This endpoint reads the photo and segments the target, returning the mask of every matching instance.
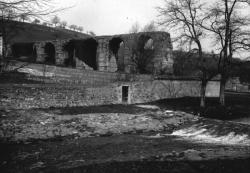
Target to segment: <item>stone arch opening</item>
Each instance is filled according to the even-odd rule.
[[[121,49],[119,48],[122,48],[124,46],[124,42],[122,38],[118,37],[116,37],[112,38],[109,42],[109,49],[110,53],[109,60],[113,57],[115,57],[117,68],[118,71],[124,71],[124,56]]]
[[[154,49],[154,41],[150,36],[143,34],[141,35],[140,35],[137,41],[136,49],[133,56],[136,67],[136,69],[139,73],[144,74],[151,73],[154,67],[153,68],[154,64],[153,65],[152,61],[154,57],[155,50]]]
[[[74,67],[74,68],[76,67],[75,54],[75,44],[74,40],[70,40],[70,41],[65,43],[62,48],[63,52],[64,51],[66,58],[65,56],[64,65],[67,67]]]
[[[139,36],[137,46],[138,50],[142,52],[146,50],[154,49],[154,44],[153,46],[154,41],[150,36],[146,35],[142,34],[144,35],[141,35]]]
[[[121,44],[124,44],[122,39],[118,37],[114,37],[116,38],[112,38],[109,42],[109,49],[113,55],[115,55],[118,61],[118,52],[120,48]]]
[[[97,70],[97,51],[98,43],[95,39],[91,38],[85,40],[83,40],[80,47],[76,52],[77,57],[89,66],[95,70]]]
[[[152,38],[150,38],[145,42],[144,47],[144,49],[148,50],[146,49],[152,49],[150,50],[154,49],[154,44],[153,46],[154,42]]]
[[[20,60],[31,62],[35,62],[36,60],[37,54],[36,47],[34,43],[16,43],[11,46],[11,51],[14,58]]]
[[[71,40],[63,46],[63,50],[67,52],[68,56],[68,58],[66,58],[64,64],[67,66],[71,66],[84,69],[90,69],[97,70],[97,51],[98,43],[95,39],[91,38],[84,40]]]
[[[56,50],[55,52],[55,47],[52,43],[48,42],[50,43],[46,43],[44,47],[44,53],[46,54],[45,57],[45,63],[52,64],[54,65],[56,62],[55,56]]]

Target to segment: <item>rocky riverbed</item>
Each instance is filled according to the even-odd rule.
[[[92,113],[87,112],[85,113],[74,113],[62,112],[60,109],[56,110],[16,110],[12,111],[8,110],[2,111],[0,122],[0,138],[5,141],[22,142],[40,139],[50,139],[58,137],[72,136],[77,137],[106,136],[108,135],[130,133],[161,131],[165,131],[172,130],[176,127],[187,122],[199,120],[197,116],[183,112],[167,110],[161,110],[157,108],[144,108],[138,107],[138,111],[133,114],[120,112],[116,113],[112,112]]]
[[[25,110],[1,110],[0,125],[0,151],[1,155],[0,160],[0,172],[118,172],[198,172],[248,172],[250,168],[249,166],[250,156],[250,125],[228,121],[215,120],[199,117],[190,113],[160,108],[154,105],[111,106],[68,108],[35,109]]]

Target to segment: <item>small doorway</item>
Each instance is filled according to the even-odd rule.
[[[44,46],[44,51],[46,55],[45,60],[46,63],[48,64],[55,65],[56,61],[55,56],[56,51],[55,50],[55,46],[51,43],[46,43],[45,48]]]
[[[124,103],[128,103],[129,99],[129,86],[122,86],[122,102]]]

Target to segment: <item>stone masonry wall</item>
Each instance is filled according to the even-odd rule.
[[[132,103],[140,103],[154,101],[169,98],[192,97],[199,97],[200,95],[200,81],[192,80],[156,80],[152,81],[148,81],[132,83],[128,86],[130,86],[130,98],[129,102]],[[219,90],[220,86],[218,81],[210,81],[206,89],[206,96],[209,97],[218,97],[219,95]]]
[[[125,68],[124,71],[128,73],[129,73],[133,72],[135,68],[135,64],[134,63],[131,59],[132,55],[132,51],[137,45],[136,46],[138,39],[142,36],[146,36],[151,39],[153,40],[153,49],[154,47],[156,53],[155,54],[153,58],[152,56],[152,62],[149,64],[152,64],[152,68],[154,69],[154,73],[158,73],[163,70],[164,70],[168,73],[172,73],[173,71],[173,60],[172,49],[173,49],[171,41],[170,34],[169,34],[165,32],[147,32],[145,33],[141,32],[143,33],[132,34],[128,34],[109,36],[103,36],[97,37],[94,39],[98,40],[99,45],[98,52],[98,60],[100,69],[98,70],[105,71],[109,71],[113,68],[108,66],[109,62],[110,53],[108,45],[110,40],[112,40],[112,38],[117,38],[122,39],[123,43],[122,47],[120,47],[119,55],[117,64],[123,64]]]
[[[40,85],[42,84],[12,85],[0,85],[0,92],[2,93],[1,100],[1,105],[5,108],[20,109],[39,108],[75,106],[82,106],[114,104],[119,104],[123,103],[122,97],[122,86],[129,86],[128,101],[124,104],[142,103],[149,102],[161,99],[182,97],[187,96],[198,97],[199,95],[200,81],[175,81],[169,80],[159,81],[155,81],[127,82],[119,82],[103,87],[93,87],[89,88],[82,86],[70,85],[48,84]],[[213,97],[218,97],[219,89],[219,82],[215,81],[210,81],[206,96]]]
[[[138,39],[142,36],[146,36],[153,40],[153,47],[155,50],[155,54],[152,58],[152,62],[148,64],[152,66],[152,73],[159,73],[164,70],[168,73],[172,73],[173,69],[173,64],[172,45],[171,41],[170,34],[163,32],[144,32],[146,33],[129,34],[125,34],[110,36],[98,36],[93,38],[98,44],[96,52],[96,60],[98,68],[98,71],[104,71],[113,72],[117,71],[118,67],[124,66],[120,70],[127,73],[131,73],[135,72],[136,64],[131,60],[132,54],[132,50],[136,47]],[[63,45],[69,42],[71,40],[47,40],[49,41],[37,42],[35,44],[37,51],[37,62],[41,63],[45,62],[46,55],[44,51],[44,46],[45,48],[46,43],[50,43],[54,45],[56,53],[55,55],[56,61],[56,65],[65,66],[64,61],[68,58],[68,54],[63,49]],[[120,46],[117,55],[117,59],[115,58],[110,49],[109,44],[113,38],[117,38],[121,39],[123,44]],[[77,61],[76,67],[81,68],[82,63],[79,61]],[[85,40],[90,38],[85,38]]]
[[[104,88],[106,87],[100,88],[90,88],[90,89],[82,87],[67,87],[60,85],[48,85],[50,84],[44,85],[35,84],[31,85],[12,85],[14,86],[6,85],[7,86],[0,85],[0,92],[4,94],[4,98],[1,98],[1,105],[3,108],[22,109],[37,108],[60,107],[64,107],[71,106],[69,107],[80,106],[96,105],[105,104],[109,104],[116,103],[117,98],[116,89],[112,87]]]
[[[67,57],[67,53],[64,51],[63,50],[63,45],[70,40],[47,40],[49,41],[37,42],[35,44],[37,53],[37,57],[36,61],[40,63],[46,62],[45,61],[45,57],[47,56],[45,52],[44,48],[47,43],[51,43],[54,46],[55,50],[55,54],[56,64],[54,65],[64,65],[64,61]]]
[[[231,78],[227,81],[226,86],[226,90],[236,92],[250,92],[250,84],[241,82],[239,78],[240,77],[233,77],[235,78]]]

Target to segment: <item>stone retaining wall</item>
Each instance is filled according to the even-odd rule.
[[[226,90],[236,92],[246,92],[250,93],[250,84],[241,82],[239,78],[240,77],[233,77],[235,78],[231,78],[227,81],[226,86]]]
[[[116,103],[117,97],[116,88],[111,86],[107,87],[99,88],[90,88],[90,89],[82,87],[78,87],[57,85],[48,85],[32,84],[30,85],[11,85],[13,86],[5,85],[7,86],[0,85],[0,93],[3,93],[1,100],[1,106],[4,108],[25,109],[34,108],[63,107],[66,107],[96,105]]]
[[[150,81],[138,82],[129,84],[130,90],[130,100],[127,100],[131,103],[140,103],[153,101],[170,98],[191,97],[199,97],[200,95],[200,81],[194,80],[153,80],[155,81]],[[218,97],[219,95],[219,90],[220,86],[218,81],[210,81],[207,86],[206,91],[206,96],[209,97]],[[122,93],[121,91],[118,93]]]
[[[117,104],[125,103],[126,104],[141,103],[153,101],[161,99],[183,97],[187,96],[198,97],[200,88],[200,81],[173,81],[169,80],[161,81],[155,81],[127,82],[118,82],[104,87],[86,88],[84,86],[66,85],[33,84],[21,85],[0,85],[1,101],[0,99],[2,109],[3,108],[21,109],[38,108],[58,107],[87,106],[94,105]],[[219,89],[219,82],[213,81],[208,85],[207,95],[211,97],[218,97]],[[126,102],[123,101],[124,93],[122,90],[123,86],[128,86],[128,93]]]

